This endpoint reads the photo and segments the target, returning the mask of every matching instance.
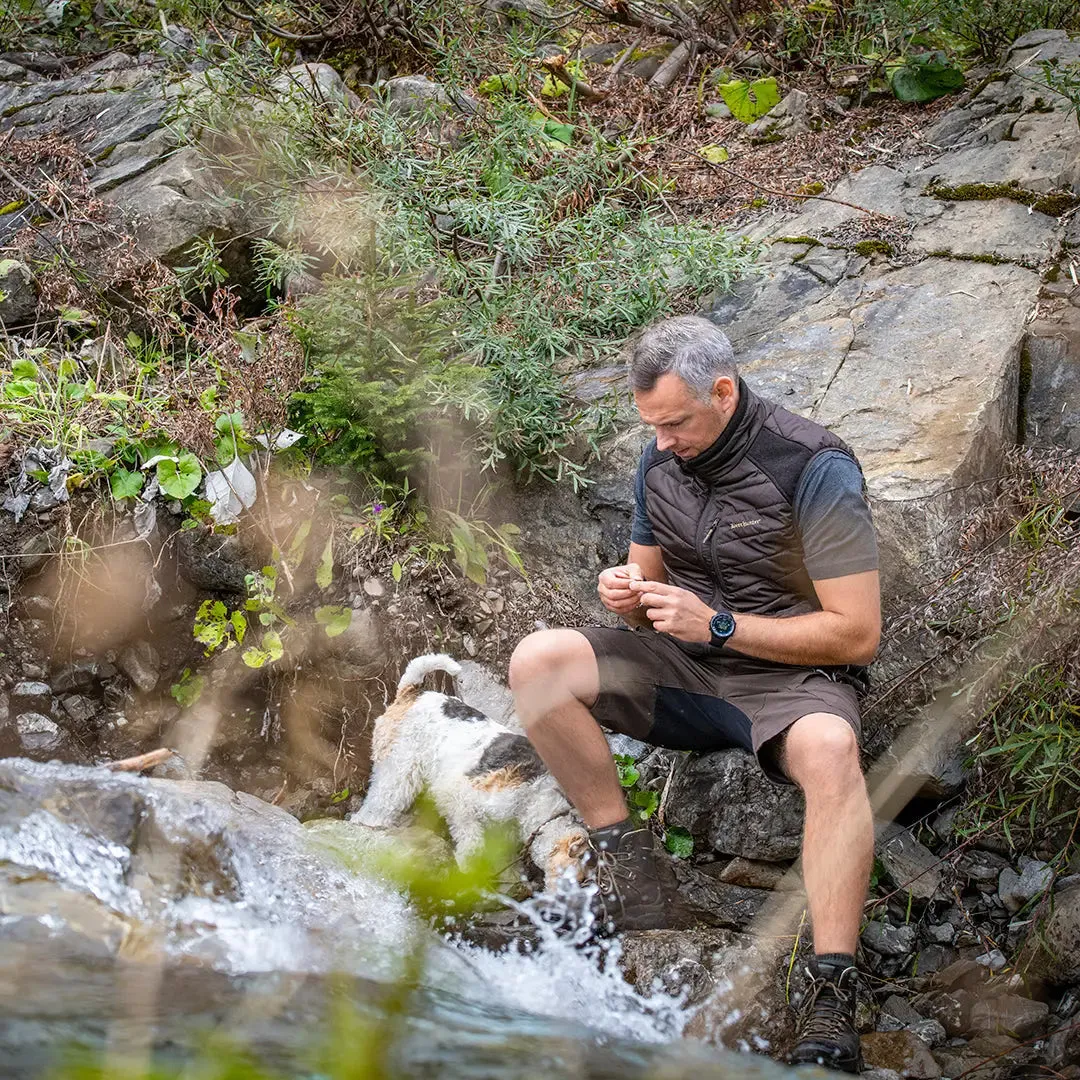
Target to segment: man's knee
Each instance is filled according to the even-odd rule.
[[[554,629],[535,632],[522,639],[512,655],[509,667],[509,680],[521,718],[525,722],[568,697],[574,698],[586,705],[594,704],[598,691],[598,671],[595,657],[588,640],[575,630]]]
[[[785,771],[804,791],[841,794],[864,784],[859,758],[858,740],[852,726],[840,716],[824,713],[816,713],[802,717],[790,728],[784,741],[782,761]]]

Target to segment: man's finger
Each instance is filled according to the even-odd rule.
[[[642,593],[638,598],[639,602],[642,606],[649,607],[656,607],[666,611],[671,610],[671,599],[669,595],[652,592]]]
[[[655,581],[639,580],[631,580],[628,586],[632,589],[656,594],[669,595],[681,591],[678,587]]]

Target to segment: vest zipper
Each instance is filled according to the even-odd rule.
[[[718,516],[711,524],[702,538],[702,544],[703,546],[707,545],[710,538],[722,519]]]
[[[715,517],[702,538],[702,551],[704,564],[711,568],[717,594],[722,608],[726,609],[728,605],[724,595],[723,584],[716,557],[713,549],[715,545],[711,546],[709,542],[722,519],[722,515]]]

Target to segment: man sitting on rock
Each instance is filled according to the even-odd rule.
[[[854,1073],[859,1066],[854,955],[873,856],[873,823],[858,751],[860,723],[857,694],[880,639],[880,608],[876,542],[860,467],[849,448],[826,429],[755,395],[738,376],[730,341],[708,319],[692,316],[667,319],[645,331],[633,346],[628,375],[638,412],[656,434],[639,463],[629,561],[599,574],[600,601],[632,628],[545,629],[521,641],[511,660],[510,678],[518,711],[530,739],[590,828],[590,862],[597,875],[602,920],[622,929],[660,928],[669,922],[650,831],[631,820],[601,726],[670,749],[703,751],[740,747],[752,752],[770,779],[800,786],[806,801],[803,872],[813,926],[816,963],[792,1063],[818,1063]]]

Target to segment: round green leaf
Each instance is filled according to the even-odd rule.
[[[665,830],[664,843],[665,847],[670,853],[679,858],[687,858],[693,853],[694,843],[692,833],[681,827],[675,826]]]
[[[182,500],[193,494],[198,487],[202,477],[201,467],[197,458],[189,452],[182,452],[174,460],[166,458],[157,463],[157,476],[162,492],[169,497]]]
[[[140,471],[130,471],[118,466],[110,476],[110,488],[113,498],[117,500],[138,496],[142,490],[144,478]]]

